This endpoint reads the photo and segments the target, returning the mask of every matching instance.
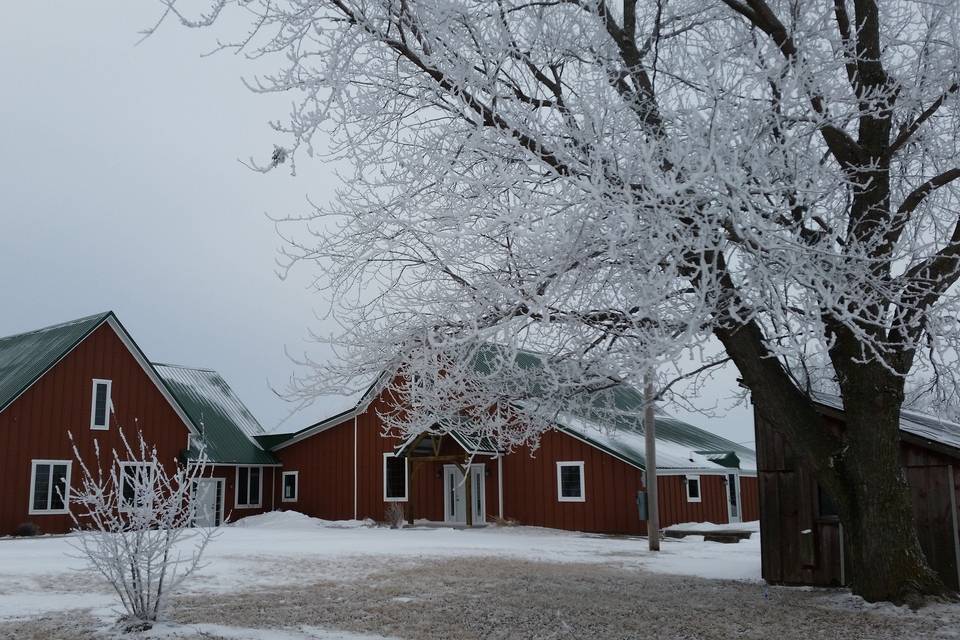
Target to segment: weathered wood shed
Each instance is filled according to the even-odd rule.
[[[844,570],[842,524],[828,495],[821,491],[810,469],[801,461],[789,442],[755,412],[755,421],[760,500],[762,573],[765,580],[773,584],[840,586],[846,583]],[[960,425],[915,412],[905,411],[901,414],[901,458],[907,480],[912,492],[914,513],[922,548],[930,563],[947,585],[955,589],[960,588],[960,538],[958,534],[958,504],[960,500]],[[815,405],[822,419],[838,430],[845,428],[841,398],[826,394],[814,394]]]

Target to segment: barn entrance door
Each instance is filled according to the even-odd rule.
[[[192,501],[193,511],[193,525],[199,527],[207,527],[218,526],[222,523],[223,511],[223,496],[224,478],[202,478],[194,481]]]
[[[728,521],[731,523],[737,523],[741,522],[741,502],[739,478],[739,474],[728,474],[726,483],[727,491],[728,513]]]
[[[466,524],[466,488],[462,473],[456,465],[444,465],[444,521],[453,524]],[[470,476],[474,525],[485,523],[485,498],[484,465],[471,465],[470,470]]]

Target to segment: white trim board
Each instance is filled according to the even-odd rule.
[[[296,503],[299,499],[299,470],[293,471],[283,471],[281,475],[281,502],[288,503]],[[291,475],[294,479],[294,496],[291,498],[287,498],[285,490],[286,488],[286,477]]]
[[[581,503],[586,501],[584,461],[556,461],[556,476],[557,502],[576,502]],[[565,467],[575,467],[579,468],[580,489],[580,497],[565,497],[562,493],[562,474],[561,470]]]
[[[72,468],[72,460],[31,459],[31,475],[30,484],[28,488],[28,515],[61,515],[69,513],[70,495]],[[65,488],[65,494],[63,498],[64,505],[63,509],[51,510],[52,509],[40,510],[34,509],[34,493],[36,478],[36,469],[38,465],[51,465],[51,478],[54,465],[66,465]],[[54,486],[48,486],[47,506],[49,506],[52,499]]]

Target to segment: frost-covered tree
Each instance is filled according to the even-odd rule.
[[[119,598],[126,613],[124,627],[128,630],[141,630],[149,628],[162,617],[169,598],[201,565],[201,555],[217,531],[216,527],[193,528],[195,506],[192,501],[197,480],[203,477],[206,466],[203,454],[196,460],[184,465],[171,462],[170,470],[159,459],[155,448],[146,443],[141,432],[135,445],[131,445],[121,431],[124,449],[102,457],[99,444],[95,442],[95,458],[88,467],[74,444],[74,454],[81,470],[80,485],[71,489],[71,516],[75,526],[71,544],[90,565],[107,580]]]
[[[899,599],[943,590],[920,550],[898,453],[898,420],[906,378],[922,361],[946,375],[956,363],[958,262],[960,251],[957,135],[960,56],[958,4],[952,0],[617,0],[214,0],[202,13],[190,13],[175,0],[163,0],[164,16],[194,27],[213,25],[233,9],[251,19],[249,32],[222,47],[277,61],[277,72],[250,82],[255,91],[295,94],[291,115],[274,126],[291,140],[262,169],[314,154],[318,131],[330,137],[333,154],[350,164],[337,195],[285,225],[289,260],[319,265],[318,285],[335,301],[343,368],[318,367],[316,378],[300,381],[306,395],[342,376],[392,369],[400,374],[390,383],[407,407],[390,418],[403,429],[479,429],[507,444],[530,440],[550,423],[542,413],[621,380],[636,382],[648,367],[671,363],[715,339],[735,365],[757,408],[788,436],[837,504],[844,526],[847,573],[854,591],[869,599]],[[818,378],[836,385],[843,397],[848,427],[842,435],[823,428],[793,366],[818,356]],[[507,401],[528,412],[527,420],[512,420],[496,409]],[[535,367],[515,357],[522,348],[544,353]],[[502,345],[491,360],[487,343]]]

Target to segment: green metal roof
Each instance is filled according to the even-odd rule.
[[[112,312],[105,312],[21,334],[0,338],[0,411],[4,410],[8,405],[96,328],[112,315]]]
[[[161,364],[152,365],[177,401],[200,431],[209,462],[220,464],[255,464],[268,465],[279,464],[278,460],[258,444],[257,437],[264,435],[264,430],[257,420],[235,395],[230,387],[216,371]],[[195,458],[199,452],[191,449],[190,456]]]
[[[561,407],[535,407],[540,383],[534,374],[526,395],[531,399],[521,403],[526,408],[550,413],[560,428],[641,468],[645,468],[643,415],[644,411],[643,393],[624,382],[590,394],[579,394]],[[756,470],[756,456],[754,450],[673,417],[657,407],[655,419],[657,447],[657,467],[665,469],[702,469],[739,467],[744,470]],[[502,358],[509,357],[510,351],[498,345],[488,344],[478,348],[474,356],[474,365],[479,374],[488,375],[502,365]],[[520,370],[534,372],[543,368],[546,355],[521,350],[514,353],[514,363]],[[562,362],[560,374],[554,372],[554,382],[562,379]]]

